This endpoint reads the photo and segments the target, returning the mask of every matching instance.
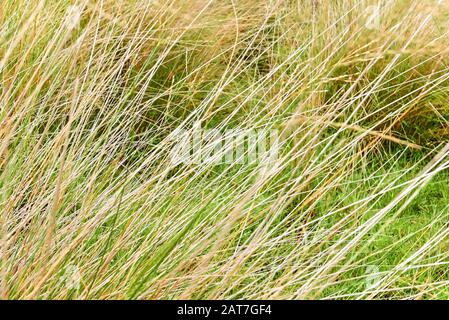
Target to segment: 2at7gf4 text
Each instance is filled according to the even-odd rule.
[[[228,305],[221,305],[221,314],[224,315],[254,315],[271,314],[271,306],[269,305],[255,305],[235,304],[232,304]]]

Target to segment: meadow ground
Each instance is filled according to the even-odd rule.
[[[0,288],[3,299],[416,299],[449,298],[449,11],[449,1],[439,0],[219,0],[77,0],[3,0],[0,5]]]

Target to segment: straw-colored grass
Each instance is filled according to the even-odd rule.
[[[75,1],[3,0],[0,7],[0,213],[1,297],[7,299],[293,299],[448,298],[449,140],[449,44],[448,1],[428,0],[335,0],[188,0],[81,0]],[[279,133],[278,157],[253,163],[236,159],[223,163],[196,161],[176,163],[170,160],[182,129],[193,134],[198,126],[222,131],[240,129]],[[203,141],[203,149],[194,149],[192,157],[199,157],[213,142]]]

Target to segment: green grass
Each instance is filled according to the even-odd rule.
[[[239,1],[57,1],[6,1],[0,10],[0,121],[0,291],[3,299],[422,299],[448,298],[447,282],[449,197],[448,148],[449,94],[447,4],[411,0],[382,2],[380,24],[374,29],[367,27],[366,11],[375,1]],[[199,124],[201,129],[277,131],[279,139],[278,157],[271,162],[174,163],[170,160],[182,129],[194,135]],[[250,146],[249,140],[242,139],[234,148]],[[200,146],[212,148],[213,142],[203,139]],[[191,157],[201,156],[201,151],[193,149]]]

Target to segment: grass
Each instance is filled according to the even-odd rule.
[[[5,0],[0,9],[0,148],[1,296],[5,299],[448,299],[447,285],[449,196],[448,151],[449,92],[447,3],[430,0],[374,1],[363,0],[327,1],[310,0],[182,1],[87,1]],[[276,159],[251,162],[235,158],[225,163],[172,161],[182,130],[194,137],[198,128],[220,130],[256,130],[260,133],[277,132],[279,147]],[[189,155],[196,160],[215,147],[214,139],[203,139]],[[235,149],[250,147],[250,138],[236,141]],[[372,19],[373,5],[379,5],[379,19]]]

